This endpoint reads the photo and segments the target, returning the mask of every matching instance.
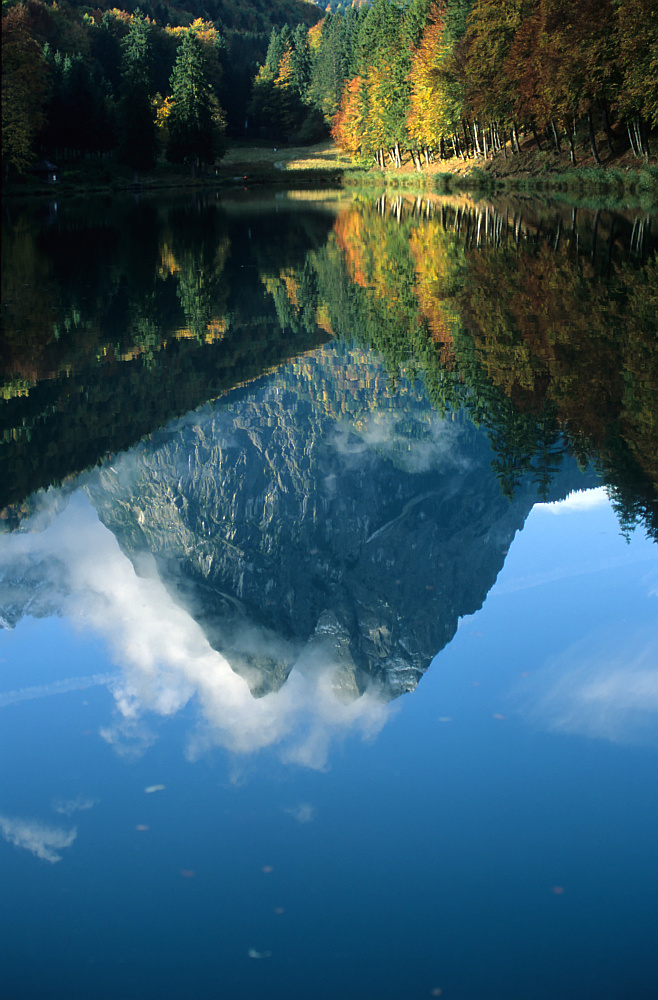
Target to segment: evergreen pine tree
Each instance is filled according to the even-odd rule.
[[[223,151],[223,117],[220,107],[207,82],[203,67],[201,47],[193,31],[188,31],[183,35],[170,81],[172,96],[171,110],[168,118],[169,142],[166,156],[173,163],[189,163],[193,174],[198,162],[212,163]]]
[[[156,144],[156,131],[154,110],[150,98],[150,49],[147,24],[142,16],[135,14],[131,20],[129,31],[122,44],[121,98],[119,105],[119,160],[137,171],[152,169],[155,164]]]
[[[291,77],[291,86],[303,101],[306,97],[311,77],[311,56],[306,26],[299,23],[293,35],[293,45],[290,55]]]

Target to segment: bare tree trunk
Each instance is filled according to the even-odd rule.
[[[612,135],[607,104],[603,97],[599,102],[602,113],[607,143],[610,155],[613,155],[614,151],[612,139]]]
[[[513,138],[515,142],[516,146],[516,150],[519,155],[521,151],[520,148],[517,125],[516,122],[513,122],[512,131]]]
[[[597,244],[598,226],[601,212],[597,209],[593,223],[592,244],[591,255],[591,259],[594,261],[596,252]]]
[[[638,152],[635,142],[634,134],[629,120],[627,120],[626,123],[629,140],[632,152],[636,157],[640,155]]]
[[[534,124],[533,122],[531,129],[536,146],[539,151],[542,151],[542,147]]]
[[[570,150],[570,159],[573,166],[577,165],[574,134],[571,124],[567,120],[565,123],[565,130],[567,134]]]
[[[609,236],[606,247],[605,266],[605,271],[606,277],[609,275],[610,271],[612,256],[612,250],[614,239],[614,216],[611,217]]]
[[[559,154],[561,153],[561,147],[559,137],[556,126],[555,120],[551,120],[551,125],[553,137],[555,148],[556,153]]]
[[[504,130],[502,136],[502,141],[499,132],[498,137],[499,145],[501,146],[503,154],[505,160],[507,160],[506,138]]]
[[[477,155],[482,155],[482,151],[480,146],[479,135],[479,130],[477,121],[474,121],[472,128],[474,144],[475,151]]]
[[[578,208],[572,208],[571,231],[569,242],[569,248],[571,248],[575,241],[577,245],[578,236],[577,231],[577,214]]]
[[[588,126],[590,143],[592,154],[596,163],[600,165],[600,160],[597,149],[593,123],[593,118],[591,108],[590,108],[587,113]]]
[[[645,157],[648,161],[649,153],[648,139],[644,121],[641,115],[636,115],[636,126],[640,149]]]
[[[469,157],[470,153],[469,144],[470,138],[466,120],[462,120],[462,124],[464,135],[465,146],[464,150],[463,155],[465,159]]]

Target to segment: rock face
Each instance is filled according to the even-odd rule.
[[[337,696],[351,700],[373,682],[387,699],[413,689],[434,656],[454,636],[459,618],[479,610],[502,565],[511,541],[538,497],[530,486],[510,502],[502,496],[491,468],[491,453],[485,434],[459,418],[444,420],[431,410],[421,391],[406,386],[391,395],[385,373],[373,357],[333,345],[292,364],[252,392],[196,412],[105,467],[86,487],[99,515],[139,571],[140,559],[151,553],[166,584],[202,626],[209,640],[248,681],[255,696],[283,685],[294,662],[331,662]],[[575,468],[562,473],[556,496],[587,484]]]

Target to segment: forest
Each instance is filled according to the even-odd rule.
[[[138,172],[150,169],[160,157],[195,168],[217,162],[231,137],[313,143],[330,135],[360,163],[395,168],[412,159],[418,170],[436,158],[512,156],[520,149],[520,137],[531,138],[539,151],[568,149],[575,165],[584,147],[597,163],[622,142],[638,157],[649,157],[650,132],[658,126],[658,11],[654,0],[466,0],[377,0],[322,8],[303,0],[253,1],[239,6],[232,0],[189,0],[185,7],[148,0],[134,10],[32,0],[4,0],[2,30],[2,151],[4,172],[25,172],[43,157],[58,164],[84,156],[110,157]]]

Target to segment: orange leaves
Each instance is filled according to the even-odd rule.
[[[361,151],[366,117],[364,104],[363,83],[361,77],[357,76],[349,81],[343,92],[339,109],[334,121],[331,132],[332,138],[343,150],[352,156],[358,157]]]
[[[362,212],[355,206],[349,210],[340,213],[334,225],[337,241],[344,254],[349,275],[354,282],[362,287],[367,287],[366,268],[367,249],[369,242],[366,221]]]
[[[434,2],[430,11],[430,19],[423,33],[418,47],[411,55],[412,68],[410,75],[411,94],[407,128],[410,136],[423,146],[434,147],[442,135],[451,130],[450,99],[445,74],[445,67],[450,54],[450,46],[445,37],[445,12],[442,4]]]
[[[291,48],[288,44],[282,56],[277,74],[274,80],[274,85],[278,87],[283,88],[290,86],[292,74],[291,55]]]
[[[414,262],[417,279],[414,290],[419,302],[422,315],[426,318],[434,341],[440,346],[441,363],[448,364],[452,359],[453,329],[457,319],[452,303],[452,288],[456,265],[453,249],[453,238],[434,220],[412,230],[410,238],[410,249]]]

